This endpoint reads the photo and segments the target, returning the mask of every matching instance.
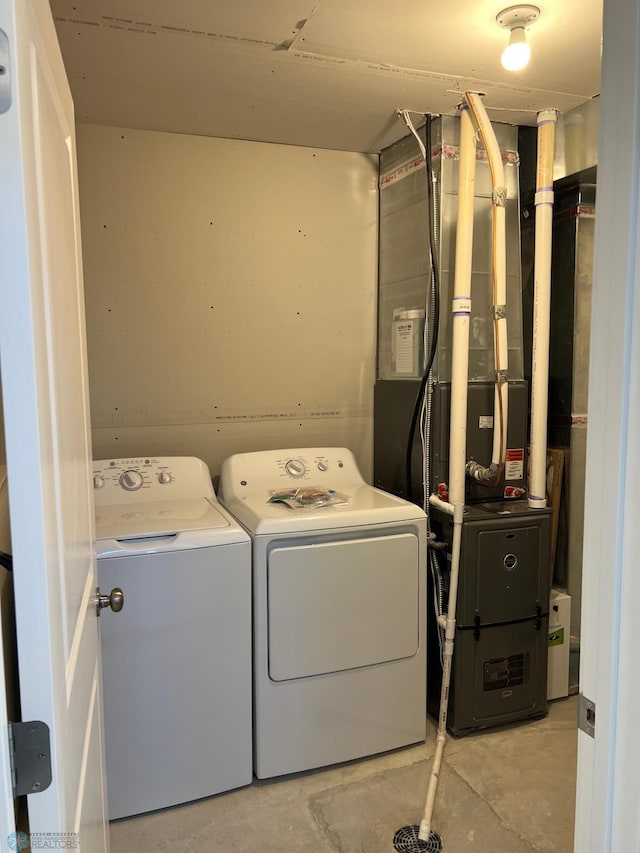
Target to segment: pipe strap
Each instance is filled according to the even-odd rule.
[[[534,202],[535,206],[543,204],[549,204],[553,205],[554,201],[554,194],[553,189],[545,188],[540,190],[535,193]]]
[[[551,123],[555,124],[557,122],[558,114],[558,110],[554,108],[548,108],[538,112],[537,117],[537,122],[538,126]]]
[[[528,503],[530,508],[535,509],[542,509],[546,508],[547,504],[546,498],[539,497],[531,495],[528,498]]]
[[[497,206],[504,207],[506,206],[507,192],[507,187],[495,187],[492,191],[492,203]]]
[[[454,510],[453,515],[454,524],[462,524],[464,519],[465,507],[464,503],[457,503],[453,505]],[[455,618],[453,622],[455,626]]]
[[[452,311],[454,315],[466,314],[470,314],[471,310],[471,299],[468,297],[455,297],[452,301]]]

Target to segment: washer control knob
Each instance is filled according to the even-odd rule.
[[[329,464],[327,460],[322,459],[317,462],[318,471],[325,472],[329,469]]]
[[[93,478],[93,485],[95,489],[99,489],[103,487],[105,483],[104,478],[100,475],[94,475]]]
[[[169,484],[172,480],[172,475],[167,471],[161,471],[158,475],[158,480],[160,484]]]
[[[285,469],[286,473],[293,477],[298,478],[304,476],[306,472],[306,468],[305,464],[300,460],[296,459],[292,459],[287,461],[285,465]]]
[[[143,484],[143,477],[138,471],[130,469],[131,470],[124,471],[121,475],[119,481],[122,488],[127,491],[135,491],[141,488]]]

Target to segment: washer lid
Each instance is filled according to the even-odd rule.
[[[183,500],[145,503],[137,506],[127,505],[113,505],[96,508],[96,554],[99,558],[161,553],[241,543],[245,543],[249,547],[249,536],[222,506],[207,498],[193,498]]]
[[[96,539],[120,539],[175,534],[185,531],[226,528],[230,526],[229,520],[205,498],[194,498],[175,501],[162,501],[123,505],[114,505],[98,507],[96,514]]]
[[[225,504],[233,515],[252,533],[257,535],[331,529],[405,521],[425,520],[425,515],[420,507],[369,485],[358,485],[351,489],[343,488],[342,492],[349,497],[348,505],[327,506],[316,509],[292,509],[282,504],[268,502],[270,491],[255,492],[238,499],[230,500]]]

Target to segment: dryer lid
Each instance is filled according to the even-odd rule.
[[[313,509],[291,509],[280,503],[269,503],[270,492],[266,490],[252,493],[239,499],[230,500],[224,504],[234,516],[254,535],[275,534],[314,531],[407,521],[425,521],[426,515],[420,507],[369,485],[358,485],[342,489],[349,499],[348,505],[329,506]]]

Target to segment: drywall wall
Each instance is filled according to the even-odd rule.
[[[156,454],[197,455],[206,461],[215,477],[224,458],[234,452],[292,446],[345,445],[353,450],[367,478],[371,479],[372,393],[374,379],[377,242],[377,157],[361,154],[79,124],[77,134],[94,458]]]
[[[598,164],[598,143],[600,108],[600,98],[597,96],[571,110],[559,115],[556,130],[556,138],[553,177],[554,181]]]

